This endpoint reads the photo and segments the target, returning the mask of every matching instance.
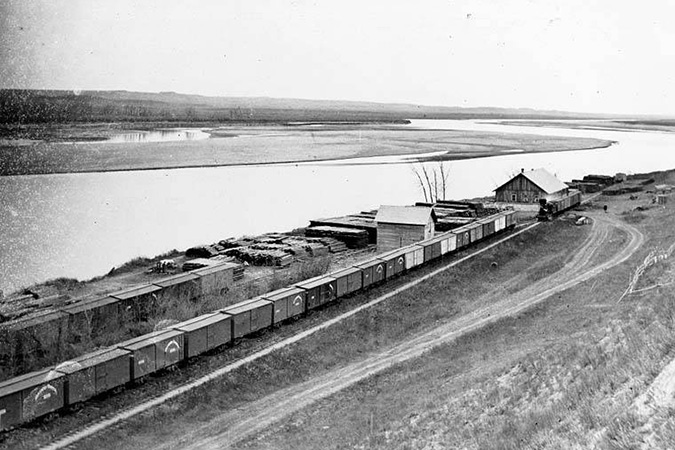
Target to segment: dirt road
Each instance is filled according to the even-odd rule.
[[[502,318],[517,314],[557,293],[589,279],[627,260],[643,244],[644,236],[637,230],[609,214],[597,213],[589,215],[594,219],[590,235],[560,270],[518,292],[445,324],[415,338],[380,353],[370,355],[339,370],[283,390],[237,410],[226,412],[194,430],[178,442],[160,443],[154,448],[161,449],[215,449],[227,448],[259,432],[299,410],[319,400],[349,387],[366,378],[400,363],[420,356],[436,347]],[[623,229],[628,235],[628,243],[619,251],[604,261],[595,261],[600,251],[608,241],[614,228]]]

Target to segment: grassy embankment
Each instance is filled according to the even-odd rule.
[[[6,329],[0,329],[0,381],[32,371],[52,366],[85,354],[99,348],[103,348],[152,331],[166,325],[168,321],[178,322],[192,318],[202,314],[217,310],[238,302],[327,272],[331,260],[325,256],[308,260],[292,265],[289,269],[248,283],[235,285],[222,296],[201,297],[192,302],[173,300],[159,304],[144,321],[135,321],[129,314],[120,318],[120,327],[100,329],[93,328],[90,323],[76,329],[70,327],[63,333],[57,333],[50,327],[40,328],[28,336],[22,335],[17,337]],[[66,289],[96,281],[80,282],[73,279],[61,278],[44,283],[62,291]],[[127,263],[116,270],[116,274],[147,267],[150,260],[146,258],[138,258]]]
[[[346,363],[403,341],[446,320],[464,314],[491,303],[497,298],[508,294],[507,289],[518,290],[518,281],[524,286],[557,268],[575,249],[565,243],[581,241],[587,229],[576,227],[564,220],[537,228],[440,275],[365,312],[292,347],[264,359],[225,378],[187,395],[146,417],[136,419],[121,432],[106,438],[106,442],[118,442],[120,446],[142,447],[144,440],[169,439],[180,436],[188,429],[218,414],[290,385],[330,371]],[[308,319],[285,326],[272,335],[264,334],[261,340],[280,339],[327,317],[334,316],[384,292],[381,287],[367,293],[343,300],[332,307],[311,315]],[[242,345],[223,354],[221,361],[213,360],[208,364],[213,367],[239,355],[246,347],[256,342],[246,340]],[[411,279],[409,275],[397,280],[397,285]],[[540,260],[542,256],[548,256],[540,263],[531,263]],[[482,283],[474,283],[479,277]]]

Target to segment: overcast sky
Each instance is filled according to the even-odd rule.
[[[0,0],[0,87],[64,89],[119,89],[139,91],[172,91],[210,95],[359,100],[455,106],[495,106],[601,112],[675,114],[675,1],[571,0],[322,1],[244,0],[183,1],[171,0]]]

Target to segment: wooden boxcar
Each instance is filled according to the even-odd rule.
[[[361,289],[363,285],[362,272],[358,267],[349,267],[329,274],[329,276],[336,280],[337,297],[339,298]]]
[[[443,239],[439,236],[438,236],[422,242],[419,244],[422,245],[424,249],[424,262],[428,262],[438,258],[442,255],[442,247],[441,243]]]
[[[69,314],[61,311],[44,311],[26,318],[21,318],[7,324],[8,334],[11,336],[9,353],[18,358],[22,358],[33,353],[50,353],[59,354],[63,349],[68,328]]]
[[[382,260],[386,263],[386,279],[390,278],[406,270],[406,263],[405,259],[406,249],[398,249],[378,255],[378,258]]]
[[[307,310],[310,310],[334,300],[337,298],[337,287],[335,278],[328,276],[321,276],[312,278],[296,284],[294,285],[306,291]]]
[[[210,313],[176,324],[170,328],[177,330],[183,333],[183,337],[184,359],[191,358],[228,343],[232,341],[232,319],[230,315],[222,313]]]
[[[69,329],[75,333],[82,333],[91,332],[92,336],[99,335],[106,332],[118,329],[120,325],[120,300],[110,296],[106,297],[84,300],[74,303],[63,308],[61,310],[69,314]]]
[[[300,315],[305,312],[306,298],[305,290],[297,287],[289,287],[276,290],[263,295],[262,298],[273,303],[274,305],[273,323],[276,324],[284,320]]]
[[[162,289],[160,287],[150,284],[127,289],[112,293],[110,296],[120,301],[120,313],[128,312],[132,320],[139,321],[147,321],[150,316],[156,311],[157,305],[157,293]]]
[[[411,246],[405,247],[406,252],[405,255],[405,259],[406,269],[410,269],[414,267],[418,266],[424,263],[424,248],[420,245],[415,245]]]
[[[273,322],[273,302],[257,297],[252,299],[235,304],[219,311],[232,316],[232,338],[233,340],[247,335],[268,327],[272,326]]]
[[[486,218],[487,219],[483,219],[479,222],[482,224],[483,228],[483,236],[485,237],[493,235],[495,232],[495,219],[493,218],[488,219]]]
[[[130,362],[129,367],[131,380],[136,380],[142,377],[177,363],[183,358],[183,333],[176,330],[160,330],[124,342],[117,345],[118,348],[130,351]]]
[[[114,388],[125,384],[130,381],[129,358],[129,351],[115,348],[105,348],[67,362],[56,367],[55,371],[66,375],[65,391],[66,401],[68,405],[83,401]]]
[[[194,270],[189,272],[198,276],[199,291],[204,299],[215,297],[219,298],[227,292],[233,283],[234,277],[234,269],[238,265],[233,263],[223,263]]]
[[[470,233],[472,242],[475,242],[479,241],[483,239],[483,229],[482,224],[481,224],[477,222],[472,222],[474,223],[469,224]]]
[[[181,303],[185,303],[197,300],[201,297],[201,286],[200,277],[193,273],[183,273],[169,277],[154,281],[153,284],[161,288],[161,291],[157,292],[157,296],[159,304],[165,304],[174,301]]]
[[[0,430],[9,428],[58,410],[65,406],[64,383],[65,378],[63,374],[45,368],[45,370],[29,373],[0,383],[0,422]]]
[[[362,271],[363,288],[364,288],[382,281],[386,279],[386,263],[382,260],[378,258],[373,258],[354,265],[354,266]]]
[[[456,237],[456,247],[458,250],[468,246],[471,242],[470,237],[470,233],[467,226],[461,226],[451,231]]]

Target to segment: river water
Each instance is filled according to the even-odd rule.
[[[30,284],[61,276],[85,279],[108,272],[111,268],[137,256],[152,256],[174,248],[181,249],[230,237],[274,231],[284,231],[307,225],[309,219],[344,214],[377,207],[382,204],[409,204],[422,199],[410,163],[391,164],[402,158],[374,158],[356,161],[142,171],[0,177],[0,289],[9,292]],[[490,195],[492,190],[521,169],[544,167],[565,181],[590,173],[643,172],[675,167],[675,134],[657,132],[585,130],[508,126],[470,121],[437,121],[415,120],[410,126],[429,128],[462,129],[565,136],[591,137],[619,141],[607,149],[539,154],[513,154],[494,157],[450,162],[449,197],[456,198]]]

